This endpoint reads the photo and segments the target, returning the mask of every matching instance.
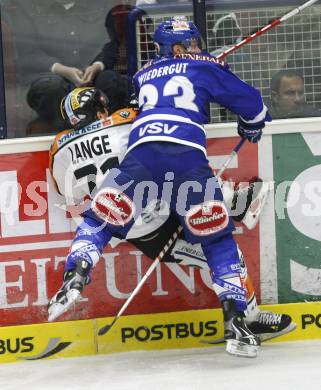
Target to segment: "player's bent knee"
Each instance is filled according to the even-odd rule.
[[[94,198],[92,204],[92,209],[95,214],[101,219],[106,222],[114,226],[123,226],[131,221],[135,213],[135,207],[133,201],[125,194],[117,188],[108,187],[100,190]]]

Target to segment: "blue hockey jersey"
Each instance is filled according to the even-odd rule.
[[[229,109],[236,114],[242,117],[243,121],[253,124],[263,124],[267,115],[267,109],[264,105],[259,91],[244,82],[229,70],[228,65],[209,55],[199,54],[180,54],[173,57],[164,57],[153,60],[136,73],[133,80],[141,111],[134,122],[129,139],[128,150],[130,150],[139,144],[152,141],[165,141],[178,143],[198,148],[206,154],[205,147],[206,137],[204,126],[209,121],[208,102],[215,102]]]

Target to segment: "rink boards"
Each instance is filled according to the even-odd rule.
[[[222,320],[220,316],[219,303],[212,290],[212,281],[208,270],[202,270],[164,263],[157,267],[134,300],[112,330],[104,336],[98,336],[98,329],[112,320],[151,264],[149,259],[128,243],[117,243],[106,249],[93,274],[93,282],[85,289],[83,299],[57,323],[47,324],[47,303],[61,285],[62,270],[76,223],[59,205],[61,201],[55,191],[48,170],[48,149],[51,137],[0,141],[0,206],[0,315],[1,321],[0,350],[0,362],[10,362],[23,359],[45,359],[153,349],[204,347],[201,340],[211,340],[222,336]],[[239,223],[234,236],[242,249],[253,281],[259,302],[277,304],[272,310],[290,313],[299,326],[296,331],[275,341],[321,338],[321,309],[317,301],[321,301],[321,276],[320,259],[321,237],[320,229],[321,217],[321,156],[320,117],[285,121],[276,121],[266,126],[264,135],[258,145],[246,143],[226,171],[227,178],[243,181],[257,174],[274,185],[257,227],[251,232]],[[219,169],[237,142],[235,123],[219,124],[208,127],[208,156],[212,166]]]
[[[98,330],[103,326],[111,322],[113,318],[109,317],[89,320],[70,321],[6,327],[1,328],[0,347],[0,363],[19,361],[74,357],[143,350],[180,349],[209,347],[201,341],[212,340],[223,336],[222,314],[220,309],[207,309],[178,312],[140,315],[121,316],[114,326],[103,336],[98,336]],[[285,304],[261,306],[263,308],[270,309],[277,313],[285,313],[290,314],[297,325],[297,329],[289,334],[285,335],[274,340],[276,342],[312,339],[321,339],[321,302],[307,303]]]

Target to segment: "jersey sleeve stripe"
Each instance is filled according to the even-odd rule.
[[[250,124],[254,124],[265,120],[267,111],[268,111],[268,109],[263,103],[263,108],[261,112],[251,120],[245,120],[241,115],[241,119],[246,123]]]

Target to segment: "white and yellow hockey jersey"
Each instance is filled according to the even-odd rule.
[[[136,116],[136,110],[129,108],[116,111],[104,121],[99,120],[79,130],[66,130],[59,133],[55,138],[49,152],[50,158],[50,170],[58,192],[65,197],[67,205],[75,205],[81,203],[85,198],[90,196],[95,187],[99,188],[105,176],[111,168],[118,166],[125,154],[131,125]]]
[[[127,149],[128,139],[132,123],[136,116],[136,109],[126,108],[117,111],[104,121],[97,121],[79,130],[66,130],[59,133],[55,138],[49,152],[50,160],[50,170],[58,193],[64,196],[67,209],[71,206],[80,204],[86,199],[90,199],[94,189],[99,188],[109,170],[118,166],[123,159]],[[154,201],[144,210],[127,235],[127,239],[144,236],[155,230],[167,220],[169,213],[168,207],[164,202]]]

